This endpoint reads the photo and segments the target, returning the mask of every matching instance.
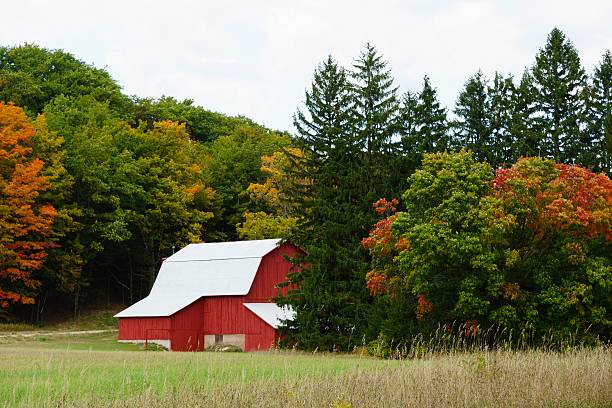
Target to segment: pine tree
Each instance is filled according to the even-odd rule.
[[[584,109],[583,99],[581,94],[586,85],[586,74],[581,65],[577,51],[572,44],[559,29],[554,28],[549,35],[545,47],[539,51],[536,57],[536,62],[532,69],[536,104],[539,115],[536,120],[537,130],[544,135],[542,154],[558,162],[571,163],[578,162],[583,165],[592,164],[579,162],[584,153],[584,149],[589,147],[590,142],[581,137],[581,131],[580,126]]]
[[[592,159],[597,160],[599,169],[612,174],[612,53],[608,50],[603,56],[599,66],[596,67],[592,78],[592,83],[590,87],[588,116],[589,132],[595,141],[594,148],[596,153]]]
[[[455,142],[458,146],[472,151],[476,160],[483,161],[492,162],[495,147],[493,143],[491,131],[489,99],[487,93],[487,81],[480,70],[466,82],[463,89],[458,98],[454,112],[458,118],[454,123],[455,133]]]

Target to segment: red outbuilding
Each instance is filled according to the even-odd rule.
[[[288,308],[276,305],[271,299],[277,294],[276,284],[285,281],[286,276],[293,266],[284,256],[295,257],[301,250],[289,243],[281,244],[279,239],[249,241],[193,244],[187,246],[164,261],[149,295],[116,315],[119,320],[119,341],[157,343],[173,351],[200,351],[212,345],[235,345],[246,351],[270,349],[278,338],[277,329],[282,320],[291,319],[294,313]]]

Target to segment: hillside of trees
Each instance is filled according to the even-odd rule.
[[[63,310],[78,314],[83,308],[114,303],[130,304],[147,295],[163,258],[190,242],[280,237],[289,239],[307,251],[290,278],[291,291],[276,301],[293,306],[298,316],[283,328],[285,343],[308,349],[342,350],[373,341],[387,345],[458,323],[467,334],[491,326],[534,335],[575,333],[586,338],[609,340],[612,321],[612,56],[607,49],[595,69],[587,74],[571,41],[556,28],[519,79],[498,72],[488,79],[481,71],[468,78],[451,111],[440,105],[432,78],[425,76],[420,90],[401,93],[382,54],[368,43],[350,67],[341,67],[331,55],[321,62],[294,118],[296,134],[268,129],[247,118],[227,116],[165,95],[152,100],[126,95],[106,71],[87,64],[65,52],[28,45],[0,49],[0,319],[20,319],[42,324],[48,314]]]

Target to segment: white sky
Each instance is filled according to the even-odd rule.
[[[53,49],[64,49],[85,61],[107,69],[128,94],[155,97],[169,95],[180,99],[189,98],[206,108],[233,115],[242,114],[270,127],[292,131],[292,115],[303,100],[303,93],[310,83],[315,66],[330,53],[348,67],[367,41],[371,41],[386,58],[401,91],[419,90],[424,74],[429,75],[443,103],[451,110],[464,81],[480,68],[490,78],[495,70],[519,76],[545,42],[547,35],[554,26],[559,27],[574,43],[588,72],[598,63],[605,50],[612,48],[612,1],[608,0],[529,0],[466,1],[398,0],[266,0],[202,1],[112,0],[99,1],[69,0],[20,0],[3,3],[0,13],[0,45],[16,45],[27,42]]]

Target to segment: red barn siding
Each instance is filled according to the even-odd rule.
[[[272,298],[276,297],[278,293],[277,284],[286,280],[286,276],[293,266],[284,256],[294,257],[300,250],[290,244],[286,243],[269,253],[263,257],[249,292],[245,297],[245,302],[270,302]],[[288,288],[284,288],[282,292],[286,294]]]
[[[130,339],[136,340],[153,339],[170,339],[172,351],[201,351],[204,347],[204,335],[225,334],[245,334],[245,351],[266,350],[273,346],[277,338],[277,331],[245,307],[244,303],[270,302],[279,293],[276,284],[285,280],[287,274],[293,265],[285,259],[283,255],[294,256],[301,250],[290,244],[284,244],[263,257],[249,292],[246,296],[225,296],[203,297],[169,317],[139,318],[119,318],[119,340]],[[286,293],[286,288],[282,291]]]
[[[177,351],[202,351],[204,348],[203,325],[203,299],[201,299],[182,309],[171,316],[171,349]]]
[[[134,340],[157,339],[170,339],[171,320],[170,317],[147,317],[131,318],[119,318],[119,340]]]
[[[257,334],[261,332],[262,325],[267,324],[246,308],[243,304],[246,299],[242,296],[225,296],[221,297],[208,297],[204,299],[204,312],[203,316],[204,322],[204,334]]]
[[[265,350],[271,348],[274,344],[277,337],[276,330],[269,325],[244,306],[245,301],[245,297],[241,296],[226,296],[224,297],[208,297],[204,299],[204,334],[245,334],[245,351],[260,350]]]
[[[194,329],[201,330],[203,325],[202,317],[203,311],[203,297],[193,303],[178,311],[171,316],[171,329]]]
[[[246,335],[245,342],[245,351],[267,350],[273,347],[278,337],[277,334],[277,330],[269,325],[262,321],[262,329],[260,334],[256,334]]]

